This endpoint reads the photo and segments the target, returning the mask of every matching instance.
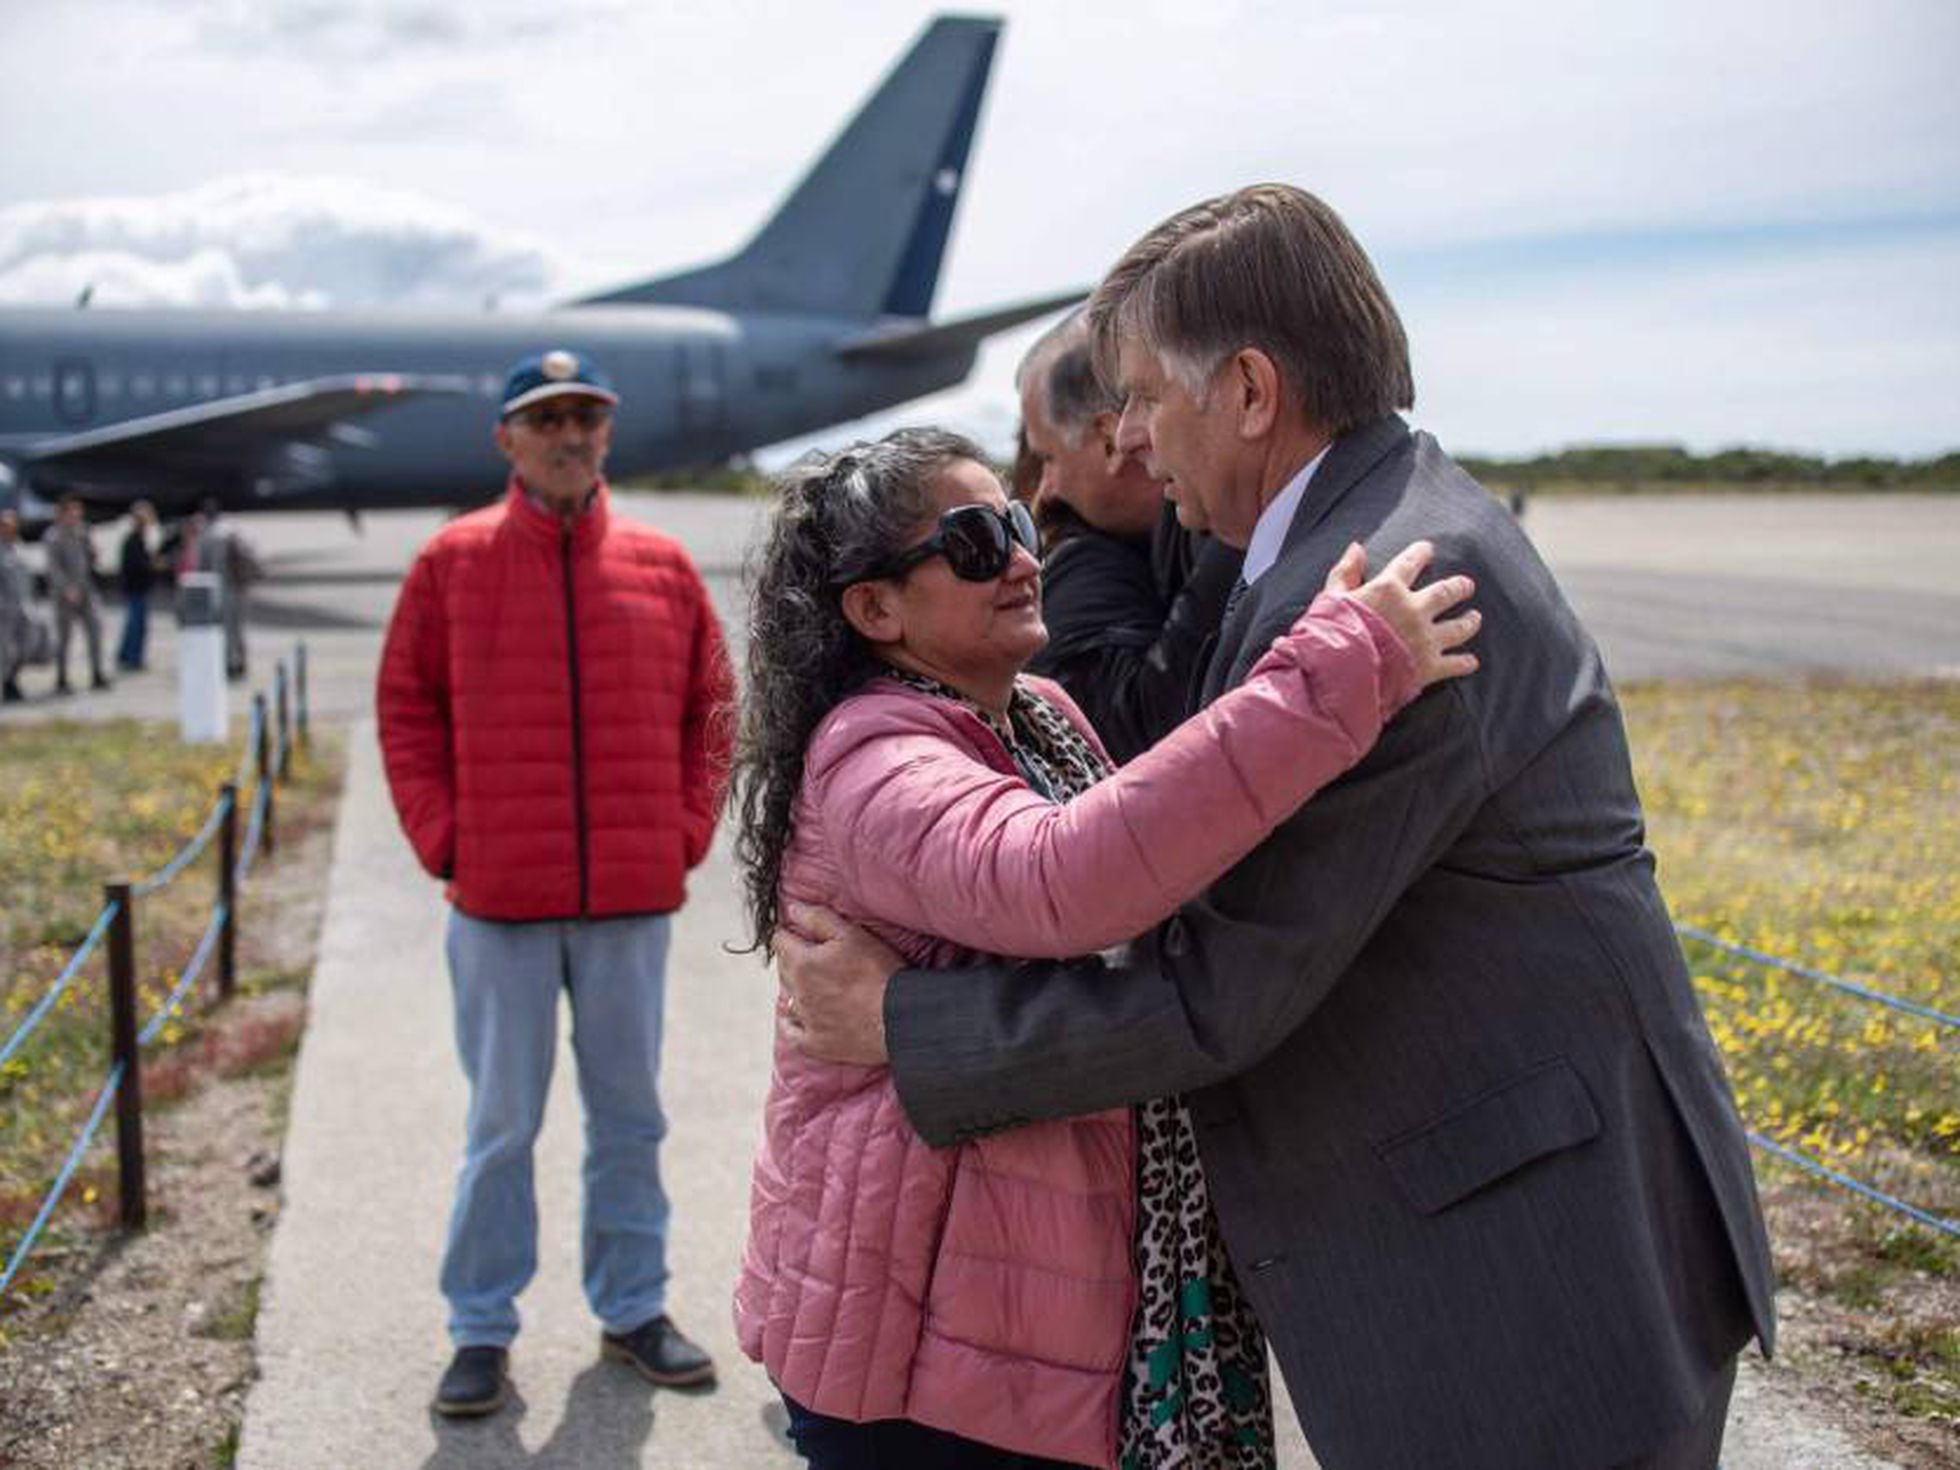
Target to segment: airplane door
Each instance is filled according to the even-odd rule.
[[[726,403],[724,387],[724,357],[722,345],[717,342],[683,343],[678,352],[680,425],[685,432],[706,432],[721,429],[726,422]]]
[[[62,360],[54,364],[53,385],[53,404],[58,419],[67,426],[85,426],[94,419],[96,410],[96,389],[92,364],[81,360]]]

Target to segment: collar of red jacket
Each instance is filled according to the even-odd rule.
[[[508,520],[524,534],[554,545],[561,540],[564,520],[539,506],[513,473],[508,480],[505,499]],[[605,535],[609,518],[609,487],[602,477],[594,486],[585,509],[570,519],[575,547],[582,550],[596,545]]]

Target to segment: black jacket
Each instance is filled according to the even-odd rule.
[[[121,590],[126,597],[145,596],[152,590],[156,576],[155,563],[142,535],[133,528],[125,534],[120,546],[119,563],[119,578]]]
[[[1115,761],[1128,761],[1184,718],[1200,659],[1216,627],[1243,558],[1240,552],[1181,530],[1169,506],[1151,540],[1120,538],[1082,527],[1049,551],[1042,572],[1043,614],[1051,640],[1030,664],[1030,671],[1056,679],[1083,709]]]

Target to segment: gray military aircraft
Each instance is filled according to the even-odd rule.
[[[96,516],[112,516],[140,496],[172,515],[211,495],[232,510],[464,505],[495,492],[504,475],[486,430],[508,364],[528,352],[560,346],[590,354],[608,370],[624,400],[609,464],[620,477],[708,462],[874,412],[964,381],[983,338],[1081,299],[1077,290],[940,323],[928,318],[1002,22],[991,18],[939,17],[929,26],[744,250],[720,262],[592,295],[543,312],[457,314],[19,308],[0,310],[0,507],[14,502],[28,525],[44,522],[56,497],[76,493]]]

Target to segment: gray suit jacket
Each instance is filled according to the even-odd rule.
[[[1619,713],[1596,649],[1513,519],[1439,449],[1393,416],[1342,437],[1323,461],[1278,562],[1238,604],[1221,631],[1204,696],[1233,683],[1310,599],[1349,540],[1365,542],[1374,567],[1420,536],[1437,542],[1439,567],[1477,578],[1482,670],[1421,696],[1354,771],[1318,796],[1213,888],[1136,945],[1126,967],[1047,964],[900,974],[886,997],[888,1038],[900,1097],[924,1137],[942,1145],[1036,1118],[1076,1114],[1172,1091],[1188,1094],[1223,1235],[1275,1349],[1309,1442],[1328,1470],[1497,1470],[1616,1465],[1697,1416],[1709,1383],[1752,1333],[1771,1346],[1772,1272],[1743,1133],[1655,881]]]

